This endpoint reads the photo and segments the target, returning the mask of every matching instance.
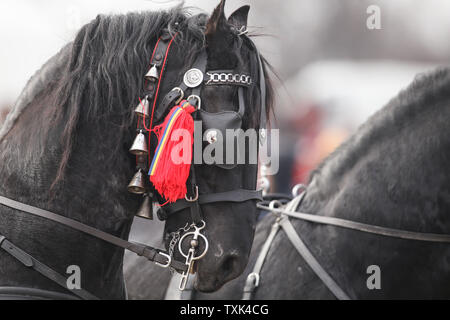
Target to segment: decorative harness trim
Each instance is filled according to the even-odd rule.
[[[236,85],[249,86],[252,84],[252,80],[251,76],[243,74],[235,73],[232,71],[210,71],[206,73],[209,77],[209,79],[205,79],[205,85]]]

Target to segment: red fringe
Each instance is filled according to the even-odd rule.
[[[187,191],[186,184],[189,175],[192,156],[192,152],[194,125],[194,121],[191,114],[197,109],[184,100],[179,105],[174,107],[169,113],[162,124],[154,128],[154,132],[158,138],[158,148],[165,130],[173,114],[179,106],[182,109],[179,114],[169,132],[166,133],[167,137],[164,147],[159,150],[159,159],[154,170],[153,175],[150,175],[150,180],[153,184],[158,192],[169,202],[174,202],[185,197]],[[173,162],[171,156],[173,148],[180,143],[183,138],[182,136],[173,142],[172,135],[176,129],[184,129],[189,132],[190,140],[189,150],[182,150],[182,152],[189,152],[189,159],[188,163],[183,163],[177,164]]]

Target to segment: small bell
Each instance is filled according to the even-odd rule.
[[[138,211],[136,214],[136,216],[147,219],[152,220],[153,220],[153,209],[151,205],[150,195],[146,194],[145,193],[143,202]]]
[[[148,149],[145,135],[141,132],[143,131],[141,130],[136,137],[129,151],[131,153],[138,156],[140,155],[144,155],[148,153]]]
[[[149,111],[150,108],[149,105],[148,97],[147,96],[141,101],[140,101],[134,112],[139,116],[143,116],[148,117],[150,116]]]
[[[144,175],[141,169],[139,169],[139,170],[133,177],[128,186],[128,191],[135,194],[144,194],[146,191],[145,184]]]
[[[159,78],[158,70],[156,66],[157,65],[153,65],[144,77],[148,80],[152,82],[156,82]]]

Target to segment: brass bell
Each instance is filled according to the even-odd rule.
[[[150,197],[147,193],[146,195],[145,193],[143,202],[141,205],[137,213],[136,212],[136,216],[147,219],[152,220],[153,220],[153,209],[151,203]]]
[[[159,78],[158,70],[156,66],[157,65],[153,65],[144,77],[148,80],[152,82],[156,82]]]
[[[140,131],[137,135],[129,151],[131,153],[138,156],[140,155],[144,155],[148,153],[148,149],[145,135],[143,133],[141,129]]]
[[[139,102],[138,106],[136,107],[134,112],[139,116],[143,116],[148,117],[150,116],[149,111],[150,108],[149,103],[148,97],[146,96],[143,100]]]
[[[139,170],[133,177],[128,186],[128,191],[135,194],[143,194],[146,192],[145,183],[145,178],[144,174],[140,168]]]

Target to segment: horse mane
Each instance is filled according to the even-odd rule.
[[[376,112],[364,123],[359,127],[357,131],[353,134],[324,160],[319,165],[316,169],[311,172],[308,184],[314,179],[323,176],[324,179],[341,174],[353,166],[368,150],[374,143],[381,140],[392,136],[395,129],[403,127],[416,118],[436,107],[441,100],[450,99],[450,68],[440,68],[426,73],[418,74],[412,83],[405,89],[392,99],[382,108]]]
[[[129,131],[134,120],[133,111],[143,90],[144,80],[142,75],[146,73],[154,45],[164,29],[173,34],[177,31],[176,44],[185,55],[186,66],[191,65],[200,49],[204,47],[206,42],[204,33],[208,17],[205,13],[192,15],[189,8],[179,6],[168,11],[146,12],[111,15],[99,15],[80,29],[73,42],[69,43],[56,55],[47,62],[29,81],[0,130],[0,140],[7,135],[25,108],[42,92],[52,84],[51,101],[48,107],[49,123],[43,124],[48,136],[50,128],[57,124],[62,124],[61,142],[62,154],[59,167],[52,188],[62,179],[76,141],[77,131],[82,124],[109,121],[108,126],[114,134],[114,139],[120,139]],[[263,57],[266,80],[267,93],[266,100],[268,115],[272,108],[273,102],[273,88],[267,73],[269,65]],[[246,98],[247,105],[253,106],[256,99],[259,99],[257,81],[254,81]],[[258,66],[256,58],[242,63],[250,63],[249,71],[253,79],[258,79]],[[249,120],[255,124],[259,118],[258,112],[247,110],[244,121]],[[180,73],[179,82],[184,77]],[[108,118],[104,115],[113,116]],[[115,145],[120,148],[120,144]]]

